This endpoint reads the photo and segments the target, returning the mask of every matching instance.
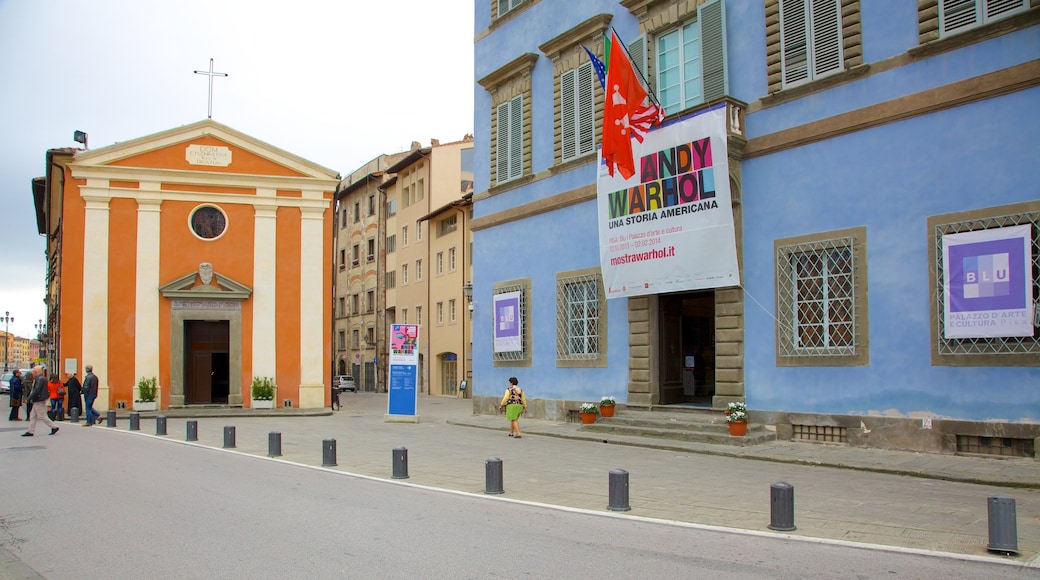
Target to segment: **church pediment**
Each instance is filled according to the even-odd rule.
[[[164,297],[172,299],[180,299],[209,300],[213,299],[228,300],[245,300],[252,294],[251,288],[232,279],[215,272],[208,263],[202,263],[198,271],[186,274],[160,287],[159,290]]]

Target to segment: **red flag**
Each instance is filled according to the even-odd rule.
[[[614,31],[611,30],[611,48],[606,79],[606,92],[604,110],[602,155],[607,164],[609,173],[613,176],[615,165],[625,180],[635,174],[635,163],[632,151],[631,138],[635,137],[640,143],[651,126],[663,119],[663,110],[649,101],[647,90],[643,86],[626,51]]]

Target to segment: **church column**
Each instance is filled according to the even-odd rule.
[[[159,335],[159,322],[160,228],[161,200],[156,198],[150,199],[138,199],[136,271],[134,377],[159,378],[160,374]],[[159,183],[142,184],[142,189],[158,189]],[[161,387],[156,399],[161,404]],[[138,394],[135,387],[134,399]]]
[[[273,257],[277,255],[276,240],[277,207],[272,205],[255,205],[254,242],[252,309],[252,368],[251,377],[276,377],[276,286],[277,280],[276,263]],[[243,385],[243,399],[249,397],[250,385]],[[273,190],[266,194],[274,198],[275,192]],[[265,195],[264,190],[258,190],[258,195]]]
[[[325,253],[323,243],[325,207],[306,206],[301,208],[300,305],[300,398],[299,407],[304,408],[323,408],[325,400],[325,388],[323,378],[325,369],[324,294]]]
[[[86,192],[91,189],[106,190],[108,184],[106,179],[102,185],[90,179],[81,196],[85,202],[85,214],[83,252],[83,294],[82,315],[83,325],[82,348],[83,365],[91,364],[99,380],[98,395],[94,406],[95,410],[103,413],[109,409],[108,342],[109,231],[109,204],[111,197],[98,191]]]

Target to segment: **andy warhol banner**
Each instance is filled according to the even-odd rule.
[[[1024,225],[944,235],[942,239],[944,272],[944,338],[981,338],[1033,336],[1033,307],[1031,236],[1031,225]]]
[[[613,298],[740,285],[728,173],[726,106],[722,105],[693,117],[650,130],[642,142],[632,141],[638,171],[627,181],[618,174],[611,176],[601,162],[597,186],[601,268],[608,298]]]

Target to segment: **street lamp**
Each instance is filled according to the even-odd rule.
[[[46,344],[46,324],[41,319],[33,325],[37,332],[37,340],[40,344],[42,354],[38,353],[38,355],[45,359],[49,362],[49,359]],[[32,364],[36,364],[34,360]]]
[[[10,316],[10,311],[5,311],[4,316],[0,320],[4,323],[5,327],[4,356],[4,372],[8,371],[8,350],[10,342],[9,328],[9,324],[14,322],[14,317]]]
[[[471,281],[467,281],[463,287],[464,295],[468,302],[468,309],[471,313],[474,309],[473,298],[473,286]]]

